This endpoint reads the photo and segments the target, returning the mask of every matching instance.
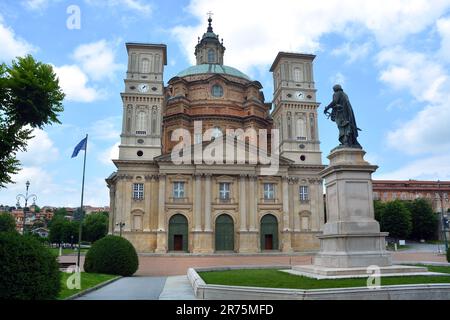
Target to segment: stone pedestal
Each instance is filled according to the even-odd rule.
[[[389,234],[380,232],[379,223],[374,219],[373,196],[371,175],[378,167],[370,164],[364,160],[365,150],[351,148],[337,148],[329,154],[330,165],[320,173],[325,182],[326,192],[327,222],[324,226],[323,235],[319,236],[321,247],[319,252],[315,257],[313,266],[297,266],[292,269],[310,274],[323,274],[325,269],[328,276],[347,274],[354,272],[360,273],[360,269],[364,272],[367,267],[375,265],[381,268],[391,267],[391,256],[386,250],[385,237]],[[414,271],[402,267],[403,272]],[[343,272],[343,269],[349,269],[350,272]]]
[[[314,261],[315,266],[338,268],[345,268],[366,267],[372,265],[383,267],[391,265],[390,254],[386,251],[385,238],[387,233],[380,233],[379,223],[374,218],[372,182],[371,175],[379,167],[371,165],[364,160],[365,151],[359,149],[347,148],[335,149],[329,156],[330,166],[321,172],[321,177],[325,180],[328,221],[325,225],[323,235],[319,237],[321,244],[321,249]]]

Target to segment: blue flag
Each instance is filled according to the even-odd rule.
[[[74,150],[71,158],[77,157],[78,154],[80,150],[85,150],[86,152],[87,141],[87,137],[86,137],[76,146]]]

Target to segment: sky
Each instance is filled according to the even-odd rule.
[[[403,179],[450,180],[450,0],[332,0],[312,1],[300,0],[254,1],[220,0],[162,1],[140,0],[0,0],[0,61],[9,64],[15,57],[31,54],[38,60],[52,65],[66,94],[60,125],[47,126],[42,130],[36,130],[27,151],[19,154],[23,169],[13,179],[16,183],[0,190],[0,204],[16,205],[16,194],[25,192],[25,181],[31,181],[30,191],[38,196],[37,205],[79,206],[83,156],[71,159],[73,148],[88,132],[89,136],[86,176],[85,204],[96,206],[109,205],[109,193],[104,179],[116,170],[111,158],[117,158],[121,127],[122,105],[120,94],[123,90],[127,59],[125,42],[165,43],[168,48],[168,61],[164,76],[165,83],[180,71],[194,64],[194,45],[207,28],[207,12],[213,11],[213,29],[225,41],[225,65],[234,66],[262,83],[265,96],[269,103],[273,95],[273,80],[269,69],[279,51],[310,53],[317,55],[314,70],[318,101],[322,104],[319,110],[319,132],[324,165],[328,163],[326,156],[337,144],[337,130],[335,124],[325,118],[322,108],[331,101],[333,84],[340,83],[349,96],[361,131],[359,140],[367,153],[366,160],[380,166],[373,179]]]

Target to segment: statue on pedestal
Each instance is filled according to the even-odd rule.
[[[358,135],[358,131],[362,131],[357,126],[353,110],[348,97],[344,92],[340,85],[335,85],[333,88],[334,92],[333,97],[333,101],[325,108],[324,112],[331,120],[337,124],[339,131],[339,135],[340,147],[346,147],[363,149],[357,140]],[[331,112],[329,111],[331,108]]]

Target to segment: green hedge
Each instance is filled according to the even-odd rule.
[[[450,247],[447,251],[447,260],[450,264]]]
[[[121,237],[109,235],[95,242],[86,255],[84,265],[84,271],[91,273],[99,273],[126,276],[131,276],[137,271],[139,263],[136,251],[132,244],[127,240]]]
[[[60,277],[59,266],[54,256],[38,241],[30,236],[23,236],[15,232],[0,232],[0,299],[40,300],[56,299],[60,290]]]

